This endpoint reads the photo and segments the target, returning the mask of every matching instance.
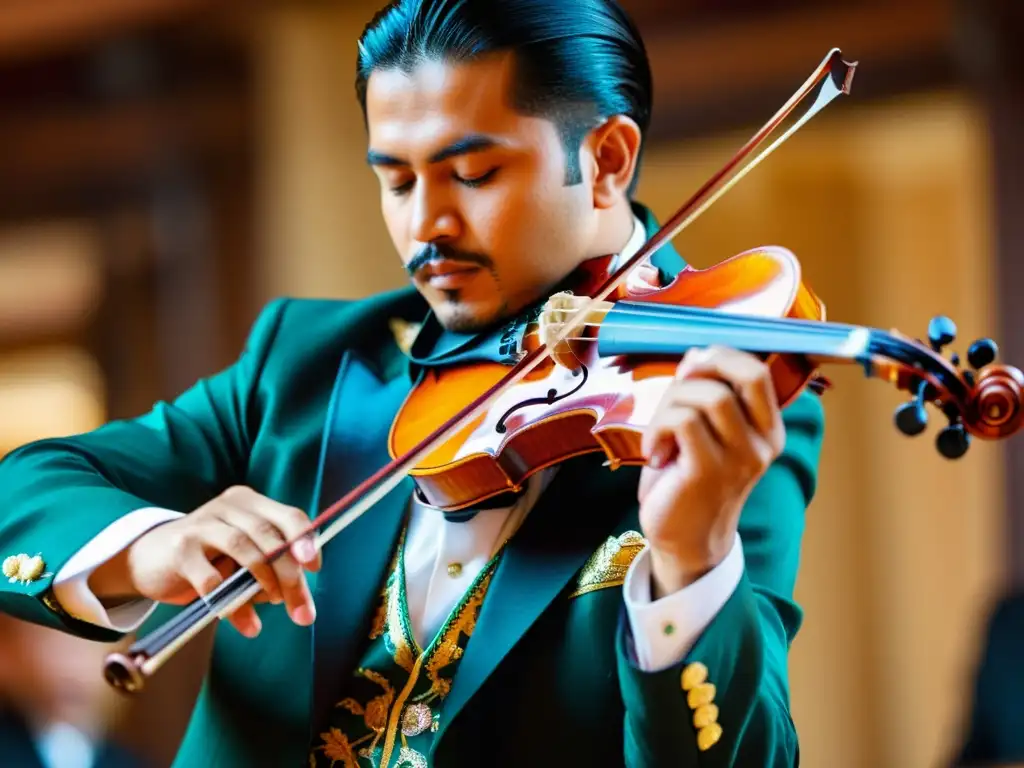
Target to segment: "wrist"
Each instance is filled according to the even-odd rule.
[[[711,546],[704,548],[699,552],[688,552],[670,551],[652,546],[650,553],[652,601],[675,593],[690,586],[712,571],[725,560],[731,548],[731,542],[725,546]]]
[[[140,597],[131,579],[129,555],[132,548],[128,547],[95,569],[88,579],[88,585],[91,592],[102,601],[107,600]]]

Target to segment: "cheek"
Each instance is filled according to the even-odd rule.
[[[390,192],[383,192],[381,198],[381,211],[384,222],[392,242],[398,253],[404,261],[411,257],[409,251],[408,223],[406,219],[406,210]]]
[[[521,173],[518,178],[507,179],[507,183],[483,195],[474,195],[466,204],[474,223],[476,238],[483,250],[501,261],[514,260],[515,264],[534,263],[544,264],[549,260],[552,249],[563,248],[573,240],[573,222],[582,212],[578,190],[564,188],[561,177],[539,180]]]

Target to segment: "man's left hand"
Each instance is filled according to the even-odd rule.
[[[747,496],[785,446],[785,429],[768,365],[746,353],[718,347],[691,350],[681,362],[644,435],[643,448],[649,464],[642,470],[639,487],[640,523],[651,550],[653,593],[655,600],[690,585],[726,558],[734,543],[740,515]]]

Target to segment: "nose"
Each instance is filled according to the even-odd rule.
[[[435,187],[428,183],[416,184],[411,225],[412,229],[411,234],[414,240],[425,243],[454,239],[459,236],[461,227],[459,216],[442,193]]]

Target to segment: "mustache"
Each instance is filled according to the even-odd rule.
[[[444,244],[431,244],[427,245],[409,261],[405,268],[408,274],[413,277],[426,266],[432,262],[444,260],[446,261],[461,262],[489,269],[493,268],[493,260],[484,254],[459,250]]]

